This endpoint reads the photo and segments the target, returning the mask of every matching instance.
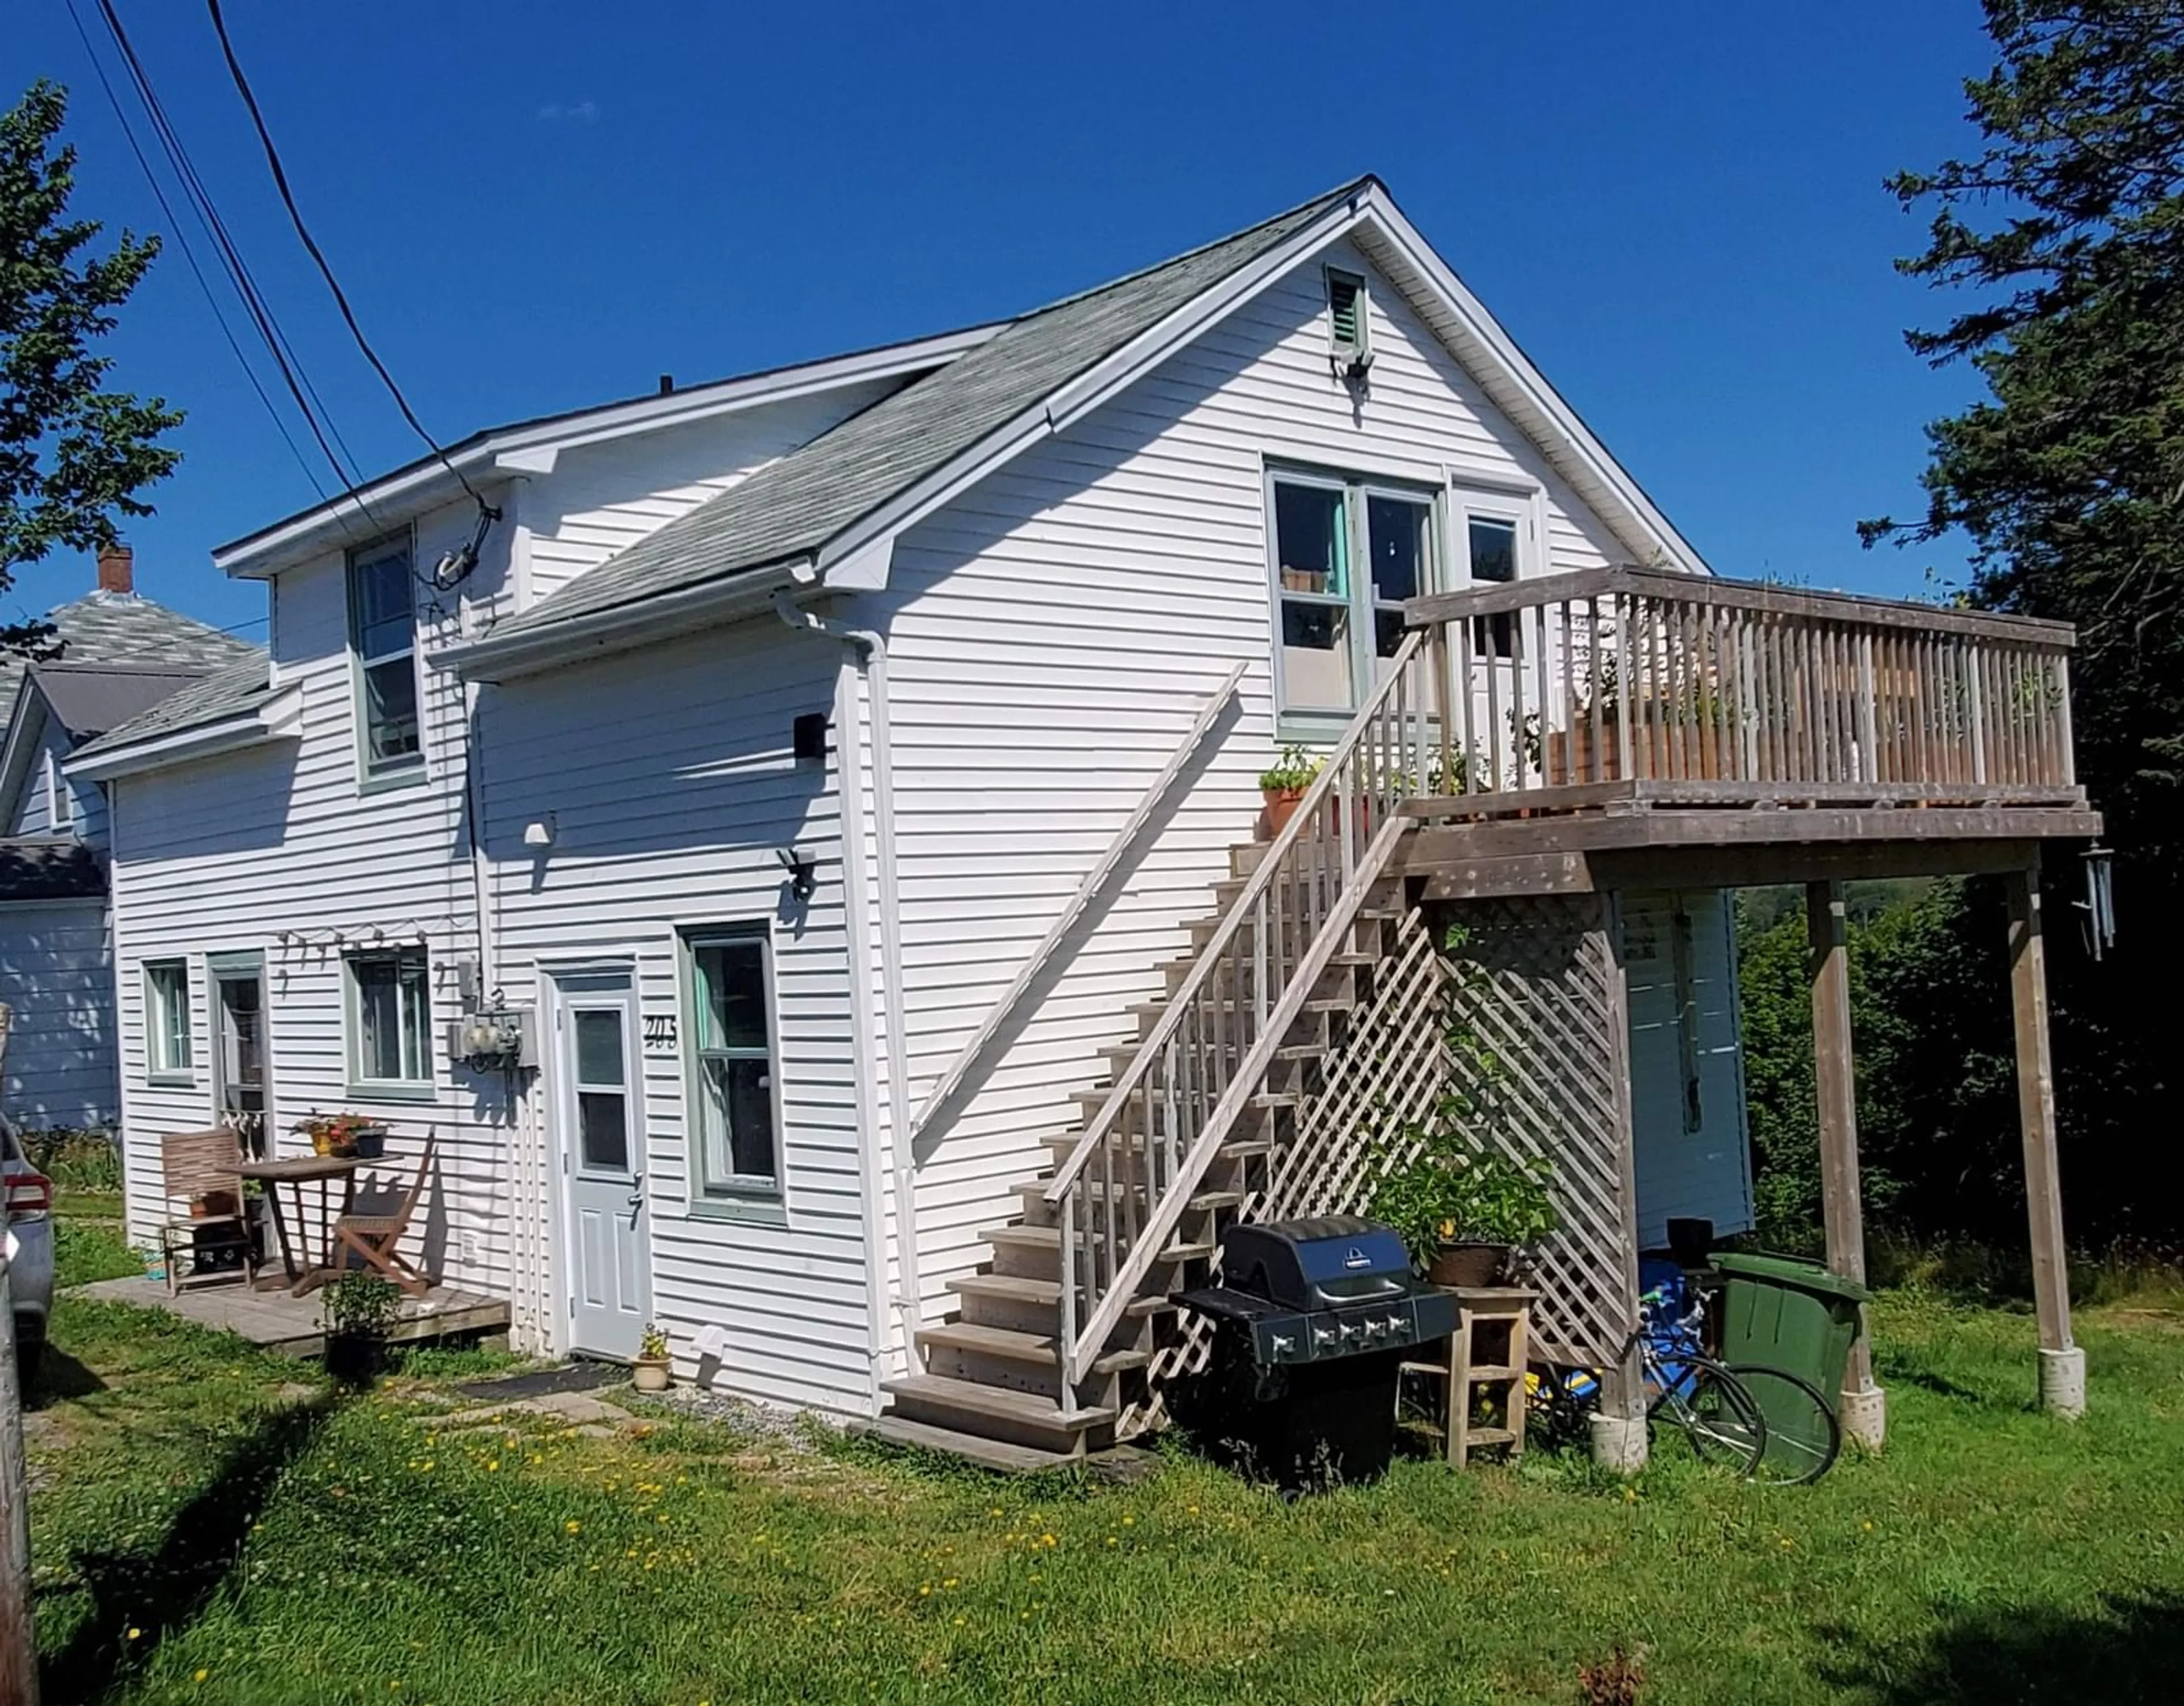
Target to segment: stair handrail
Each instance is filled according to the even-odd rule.
[[[1239,661],[1216,689],[1098,861],[1089,870],[1031,956],[917,1108],[910,1123],[910,1139],[915,1142],[933,1115],[948,1103],[1095,894],[1106,883],[1228,704],[1236,696],[1248,666]]]
[[[1407,632],[1381,678],[1351,720],[1291,817],[1256,867],[1083,1134],[1042,1195],[1050,1207],[1061,1207],[1061,1343],[1066,1389],[1117,1324],[1245,1102],[1256,1093],[1277,1045],[1295,1019],[1368,892],[1411,824],[1399,811],[1402,797],[1424,786],[1429,737],[1425,712],[1410,706],[1410,666],[1424,646],[1424,634]],[[1119,1263],[1113,1263],[1081,1327],[1078,1319],[1078,1213],[1084,1174],[1112,1135],[1117,1118],[1184,1024],[1248,917],[1260,920],[1253,984],[1257,1032],[1184,1155],[1174,1154],[1174,1125],[1168,1129],[1170,1176]],[[1279,971],[1279,954],[1269,951],[1270,925],[1289,934],[1302,919],[1269,911],[1269,894],[1282,882],[1298,914],[1319,910],[1319,881],[1334,874],[1334,861],[1317,856],[1310,873],[1297,867],[1300,845],[1323,856],[1332,821],[1342,884],[1304,941],[1287,943],[1295,956],[1279,999],[1268,1004],[1268,977]],[[1112,1155],[1108,1157],[1109,1213],[1114,1214]]]

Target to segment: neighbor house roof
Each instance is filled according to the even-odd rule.
[[[115,728],[203,677],[203,670],[183,670],[157,665],[40,663],[32,665],[27,675],[43,695],[50,714],[75,741],[84,741]]]
[[[161,666],[181,674],[198,675],[254,654],[257,647],[138,594],[96,590],[47,613],[55,630],[49,656],[41,661],[70,665],[130,663]],[[0,705],[11,706],[31,659],[20,656],[0,657]]]
[[[107,889],[104,867],[98,853],[72,838],[0,837],[0,902],[103,896]]]
[[[1352,195],[1362,179],[1217,243],[1017,319],[973,350],[878,403],[655,532],[537,606],[496,627],[497,641],[680,588],[811,555],[883,503],[1027,410]]]
[[[86,743],[74,755],[78,759],[95,757],[116,749],[180,733],[255,712],[272,693],[267,656],[254,650],[247,658],[193,681],[126,722]]]

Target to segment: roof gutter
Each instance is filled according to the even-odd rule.
[[[776,594],[811,586],[815,576],[807,557],[649,597],[631,605],[496,638],[490,633],[476,640],[428,653],[427,666],[463,680],[496,683],[582,663],[766,610]]]
[[[64,762],[64,772],[72,778],[98,782],[162,769],[276,741],[299,738],[302,722],[302,694],[297,687],[267,699],[248,712],[102,751],[77,755]]]

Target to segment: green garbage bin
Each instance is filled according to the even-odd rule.
[[[1832,1410],[1838,1407],[1848,1354],[1862,1328],[1862,1307],[1872,1296],[1865,1287],[1815,1264],[1786,1257],[1724,1253],[1713,1263],[1724,1280],[1720,1359],[1732,1367],[1752,1365],[1783,1370],[1808,1381]],[[1786,1396],[1763,1391],[1759,1393],[1770,1428],[1812,1429],[1817,1421],[1808,1406],[1769,1400]]]

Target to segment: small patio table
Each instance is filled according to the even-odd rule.
[[[356,1175],[360,1163],[357,1157],[313,1156],[242,1162],[237,1170],[242,1179],[264,1182],[282,1261],[292,1296],[301,1296],[334,1279],[339,1271],[332,1248],[332,1227],[338,1218],[353,1211]],[[319,1260],[306,1268],[298,1255],[305,1233],[304,1185],[315,1179],[319,1186]],[[283,1184],[292,1189],[295,1234],[292,1240],[289,1221],[282,1213],[280,1192]],[[339,1210],[332,1208],[332,1189],[337,1179],[342,1182],[343,1196]]]

